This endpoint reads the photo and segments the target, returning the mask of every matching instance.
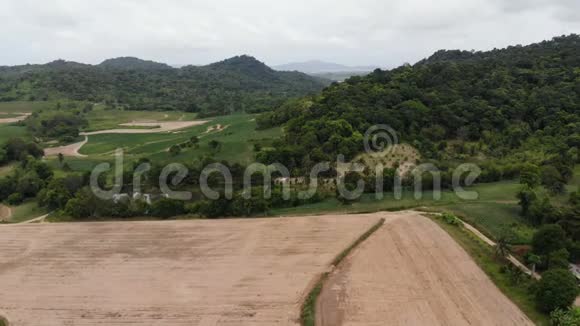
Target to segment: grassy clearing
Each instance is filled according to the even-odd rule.
[[[15,113],[2,113],[0,110],[0,119],[5,119],[21,117],[22,115],[23,114]]]
[[[48,108],[55,104],[55,102],[47,101],[15,101],[13,102],[0,102],[0,112],[13,113],[30,113],[39,110],[43,109]]]
[[[95,159],[75,157],[65,157],[64,162],[70,167],[72,171],[77,172],[88,172],[92,171],[95,166],[101,163],[108,162],[113,162],[115,158],[111,157],[107,160],[103,159]],[[69,172],[63,171],[60,163],[57,158],[54,157],[46,159],[46,163],[53,169],[56,176],[60,176],[64,175]]]
[[[440,207],[445,211],[449,211],[459,216],[467,222],[471,224],[487,235],[489,235],[493,238],[498,238],[504,230],[509,229],[513,231],[516,237],[513,242],[515,244],[527,244],[531,243],[535,228],[527,224],[525,220],[520,217],[520,207],[516,204],[511,204],[488,202],[478,202],[474,203],[459,203]]]
[[[44,208],[38,207],[36,200],[31,200],[24,203],[18,206],[12,207],[12,216],[9,222],[16,223],[23,222],[46,214],[49,212]]]
[[[112,129],[118,129],[120,124],[136,121],[146,122],[159,121],[179,121],[177,120],[189,121],[195,119],[196,114],[192,113],[169,111],[141,111],[107,110],[101,105],[95,105],[94,109],[87,113],[86,117],[89,122],[89,127],[82,131],[92,131]],[[145,127],[122,127],[127,129],[132,128],[139,128],[143,129]]]
[[[519,215],[519,207],[515,199],[516,194],[520,186],[516,181],[504,181],[494,183],[480,184],[466,190],[478,192],[479,196],[476,200],[463,200],[452,191],[442,191],[440,200],[433,199],[433,193],[429,191],[424,192],[422,198],[415,199],[413,191],[405,190],[401,199],[395,199],[393,193],[385,193],[385,198],[378,200],[374,195],[364,194],[360,200],[350,205],[343,205],[333,197],[318,203],[291,208],[277,209],[272,210],[270,214],[275,216],[286,215],[315,215],[327,213],[358,213],[396,210],[427,207],[431,210],[442,211],[450,211],[463,217],[467,221],[477,227],[492,238],[497,238],[505,228],[513,229],[517,236],[517,242],[523,244],[529,243],[535,229],[528,225]]]
[[[0,124],[0,144],[4,144],[5,142],[11,138],[12,138],[18,137],[27,139],[30,137],[27,133],[26,127],[14,125],[12,124]]]
[[[527,279],[519,284],[515,284],[507,273],[502,273],[502,268],[503,264],[496,259],[492,248],[486,244],[470,232],[461,227],[450,225],[437,218],[431,216],[432,219],[460,244],[463,249],[472,257],[477,264],[490,278],[503,293],[513,302],[533,321],[538,325],[549,325],[548,316],[540,312],[536,307],[534,297],[529,288],[533,284],[533,280]]]
[[[324,283],[328,277],[329,273],[328,272],[321,275],[321,276],[309,293],[301,308],[301,325],[306,326],[315,326],[316,322],[316,302],[322,290]],[[359,237],[356,241],[343,251],[333,260],[332,265],[336,267],[358,246],[367,239],[383,225],[386,219],[382,219]]]

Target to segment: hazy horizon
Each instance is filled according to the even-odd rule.
[[[545,1],[471,0],[467,1],[451,0],[435,3],[420,0],[383,2],[374,0],[364,0],[354,3],[343,1],[282,1],[273,6],[265,0],[252,0],[241,3],[231,0],[207,1],[140,1],[132,0],[88,2],[73,0],[59,0],[48,3],[34,0],[7,0],[0,15],[0,26],[5,32],[0,37],[4,51],[0,51],[0,65],[41,64],[59,59],[92,64],[97,64],[108,58],[128,56],[175,65],[203,65],[241,54],[251,55],[271,66],[314,60],[318,60],[350,66],[369,66],[392,67],[421,60],[439,49],[488,50],[519,44],[525,45],[580,31],[580,2],[572,0]]]

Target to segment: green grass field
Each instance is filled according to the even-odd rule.
[[[12,216],[9,222],[17,223],[32,219],[43,215],[49,212],[44,208],[38,207],[36,200],[30,200],[18,206],[12,207]]]
[[[231,162],[252,163],[254,156],[253,149],[254,143],[266,144],[281,136],[282,132],[279,127],[261,131],[256,131],[255,115],[239,114],[208,119],[212,121],[202,125],[196,126],[182,130],[171,132],[144,134],[106,134],[89,136],[89,141],[79,152],[84,155],[88,155],[90,159],[111,159],[114,152],[117,148],[122,148],[126,158],[133,159],[147,157],[156,162],[185,162],[192,161],[203,156],[212,156],[219,160],[223,159]],[[192,136],[196,136],[200,139],[198,148],[190,147],[184,148],[178,156],[170,157],[167,151],[171,146],[187,142]],[[212,140],[218,140],[221,144],[221,148],[217,153],[213,153],[207,144]],[[208,127],[220,124],[226,128],[218,131],[207,132]]]
[[[193,120],[196,115],[192,113],[188,113],[171,111],[139,111],[107,110],[101,105],[95,105],[93,110],[87,113],[86,117],[89,122],[89,126],[82,131],[92,131],[112,129],[118,129],[120,124],[135,121],[176,121],[181,120],[186,121]],[[144,127],[136,127],[140,129]],[[126,129],[127,127],[121,127]]]
[[[0,124],[0,144],[4,144],[5,142],[11,138],[19,137],[22,138],[29,138],[29,135],[27,133],[26,127],[13,125],[14,124]]]
[[[517,236],[516,242],[524,244],[530,243],[534,230],[529,224],[519,216],[519,209],[515,197],[520,185],[515,180],[477,185],[467,190],[478,192],[479,196],[477,200],[464,200],[460,198],[452,191],[442,191],[440,200],[434,200],[432,192],[424,192],[422,199],[415,199],[412,191],[404,191],[402,199],[395,199],[393,193],[385,193],[385,199],[377,200],[374,195],[363,195],[360,200],[349,205],[343,205],[335,199],[331,198],[318,203],[291,208],[275,209],[271,211],[270,215],[276,216],[310,214],[323,214],[331,212],[350,213],[357,213],[406,209],[407,208],[417,208],[441,211],[450,211],[461,216],[468,222],[473,224],[492,237],[497,237],[507,228],[514,230]]]
[[[13,102],[0,102],[0,112],[13,113],[28,113],[47,108],[53,106],[56,102],[48,101],[36,101],[32,102],[24,101],[17,101]]]
[[[18,113],[4,113],[0,111],[0,119],[4,119],[15,118],[22,116],[22,114]]]

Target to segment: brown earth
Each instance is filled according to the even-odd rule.
[[[169,325],[298,325],[300,305],[308,289],[323,272],[327,271],[334,257],[389,212],[365,215],[256,219],[145,222],[74,223],[52,224],[0,225],[0,315],[5,316],[12,326]]]
[[[333,272],[325,284],[317,305],[317,325],[382,325],[534,325],[531,321],[507,298],[500,291],[459,245],[443,230],[432,221],[413,212],[403,212],[400,219],[387,219],[384,225],[350,255],[338,269]]]

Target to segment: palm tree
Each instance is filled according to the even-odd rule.
[[[511,252],[511,248],[510,239],[508,235],[504,234],[502,234],[497,240],[495,248],[495,253],[497,257],[501,257],[504,258],[508,256]]]

